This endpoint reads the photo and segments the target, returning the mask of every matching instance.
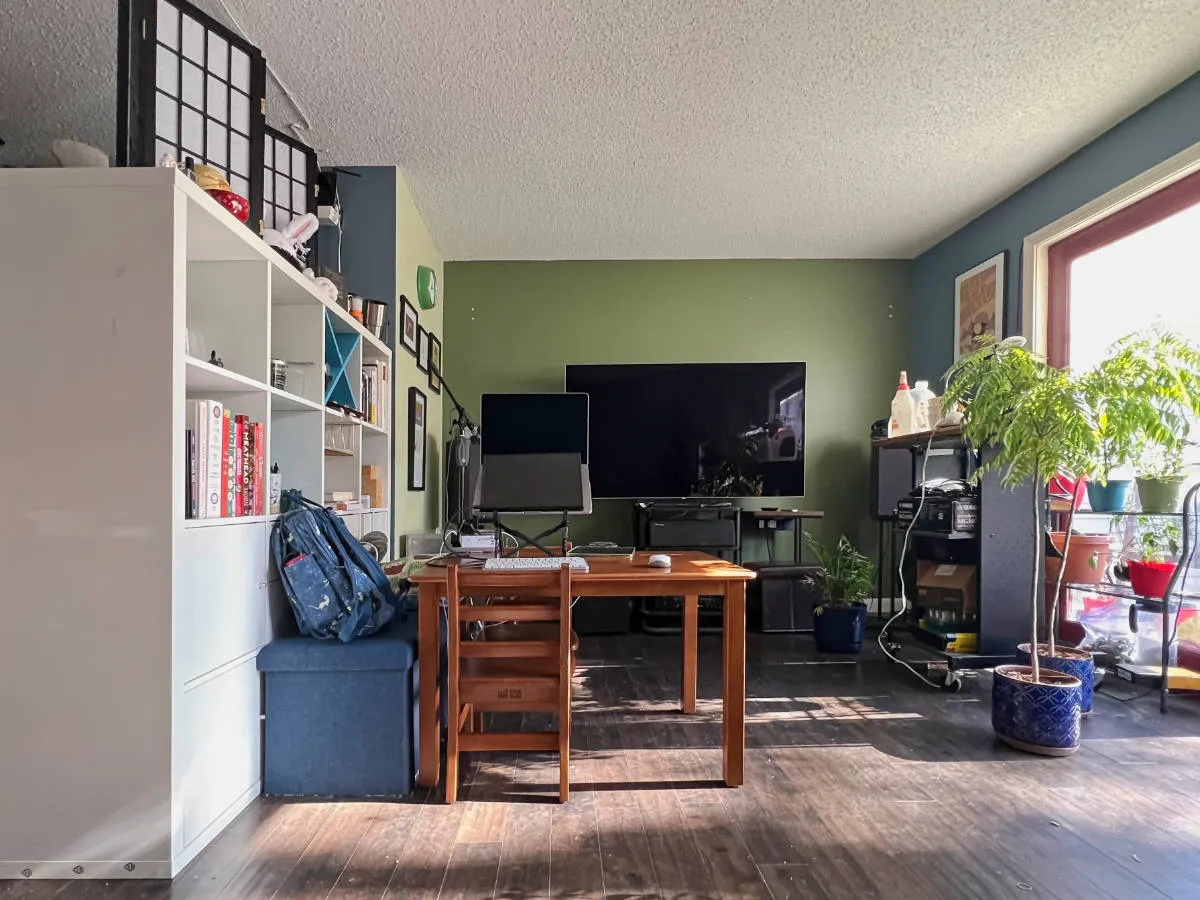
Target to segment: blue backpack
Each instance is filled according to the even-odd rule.
[[[377,632],[399,612],[401,620],[406,614],[381,567],[351,534],[339,516],[302,496],[298,490],[284,491],[281,501],[282,514],[275,524],[271,538],[272,555],[302,635],[323,639],[339,639],[345,643]]]

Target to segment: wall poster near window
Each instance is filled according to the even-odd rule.
[[[1004,251],[958,276],[955,281],[955,318],[954,325],[955,345],[954,360],[976,348],[976,342],[985,335],[990,334],[998,338],[1004,337],[1004,288],[1007,251]]]

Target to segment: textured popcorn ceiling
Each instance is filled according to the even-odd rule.
[[[322,163],[401,165],[429,228],[446,258],[906,257],[924,248],[1044,171],[1200,66],[1200,0],[632,0],[271,0],[224,0],[297,101],[299,114],[273,89],[269,119],[283,126],[307,116]],[[0,134],[14,142],[4,161],[31,161],[59,133],[112,146],[115,0],[0,0]]]

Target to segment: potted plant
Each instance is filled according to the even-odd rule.
[[[1131,479],[1113,477],[1115,472],[1128,465],[1134,453],[1139,431],[1137,424],[1121,408],[1121,384],[1114,368],[1107,360],[1080,378],[1079,386],[1095,445],[1094,457],[1085,472],[1091,476],[1087,483],[1088,500],[1093,511],[1102,513],[1121,512],[1126,508]]]
[[[975,478],[990,470],[999,470],[1003,486],[1011,489],[1032,482],[1033,554],[1029,594],[1030,648],[1039,647],[1039,591],[1044,547],[1042,518],[1045,484],[1055,474],[1087,471],[1096,457],[1096,440],[1080,385],[1066,372],[1051,367],[1044,359],[1025,349],[1023,339],[1012,338],[997,342],[989,337],[974,351],[961,357],[948,372],[944,405],[964,404],[963,436],[974,448],[992,448]],[[992,726],[1000,739],[1016,748],[1046,755],[1067,755],[1079,748],[1082,681],[1077,677],[1050,669],[1041,653],[1030,653],[1028,665],[1004,665],[994,669]]]
[[[1139,461],[1137,479],[1137,487],[1141,510],[1146,513],[1173,513],[1179,510],[1182,490],[1187,478],[1183,456],[1185,444],[1181,441],[1170,447],[1153,444],[1147,445]]]
[[[874,566],[870,559],[858,551],[843,534],[832,547],[826,547],[810,533],[805,535],[805,539],[824,571],[824,599],[814,608],[814,638],[818,649],[824,652],[845,653],[858,653],[861,649],[864,635],[868,609],[863,601],[874,589]]]
[[[1115,445],[1126,461],[1140,455],[1138,483],[1143,512],[1175,512],[1184,480],[1183,456],[1192,422],[1200,417],[1200,348],[1166,330],[1154,328],[1125,337],[1113,347],[1113,353],[1082,380],[1090,402],[1100,398],[1099,406],[1105,414],[1104,424],[1115,434]],[[1094,419],[1098,440],[1104,431]]]
[[[1180,550],[1180,530],[1177,523],[1159,518],[1139,516],[1139,537],[1141,560],[1128,560],[1128,569],[1131,587],[1139,596],[1164,599],[1168,588],[1177,566],[1176,558]]]

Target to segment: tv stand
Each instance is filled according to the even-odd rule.
[[[638,549],[669,553],[673,551],[695,550],[735,559],[740,545],[740,508],[733,502],[719,498],[687,498],[675,500],[638,500],[633,505],[635,543]],[[642,627],[648,633],[679,633],[683,629],[684,597],[656,597],[641,599]],[[700,598],[698,604],[699,630],[703,632],[721,632],[722,608],[718,598]]]

